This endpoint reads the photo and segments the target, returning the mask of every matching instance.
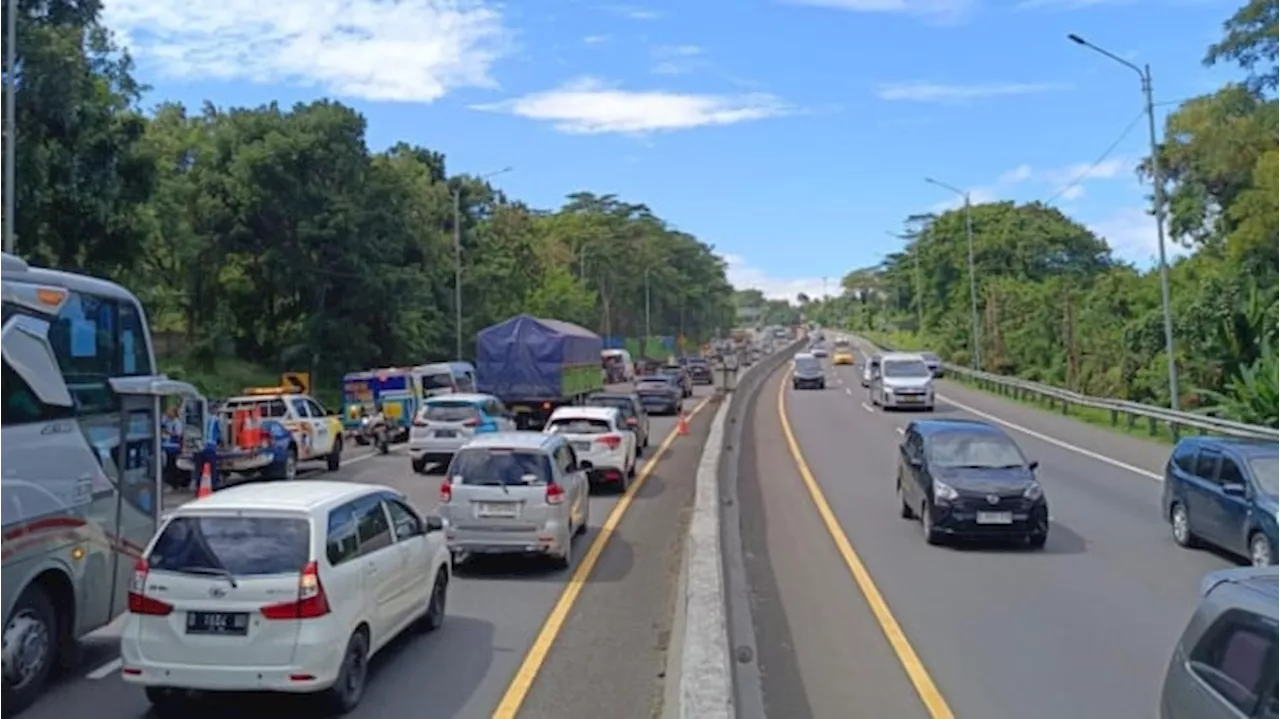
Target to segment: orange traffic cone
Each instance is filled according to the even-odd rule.
[[[209,463],[205,462],[202,466],[201,474],[196,493],[196,499],[212,496],[213,492],[211,477],[211,468]]]
[[[687,414],[681,409],[677,423],[677,436],[688,436],[689,431]]]

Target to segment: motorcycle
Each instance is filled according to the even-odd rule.
[[[373,444],[380,454],[388,454],[390,446],[389,430],[385,422],[379,418],[365,417],[361,421],[361,430],[364,440],[361,444]]]

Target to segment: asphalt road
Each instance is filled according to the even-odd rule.
[[[477,562],[460,571],[451,586],[447,621],[439,633],[397,640],[375,660],[367,694],[359,708],[348,716],[360,719],[395,716],[449,718],[577,716],[649,717],[661,695],[661,671],[679,561],[680,521],[692,493],[693,479],[714,406],[710,402],[691,419],[689,436],[675,438],[646,479],[624,499],[607,493],[592,497],[590,531],[575,544],[575,567],[559,572],[536,563],[504,559]],[[118,677],[118,623],[86,640],[83,667],[62,680],[23,715],[24,719],[134,718],[148,716],[148,704],[140,689],[124,684]],[[312,469],[305,476],[389,485],[403,492],[420,511],[430,512],[436,507],[441,476],[415,474],[402,447],[386,456],[371,456],[364,448],[354,451],[335,475]],[[210,709],[248,716],[311,716],[309,703],[293,698],[239,697],[210,704]],[[676,426],[675,417],[651,417],[650,458]],[[560,599],[585,561],[595,564],[569,604]],[[543,629],[556,604],[569,610],[557,632]],[[533,679],[526,692],[508,692],[518,672]],[[701,386],[685,409],[690,412],[712,393]],[[604,526],[610,530],[602,552],[589,551]],[[630,713],[614,711],[617,696],[627,699]],[[621,517],[610,518],[620,501],[627,504]]]
[[[1038,552],[1002,547],[933,548],[924,543],[918,523],[900,518],[893,494],[900,429],[920,415],[889,413],[869,407],[858,367],[831,367],[826,391],[792,390],[779,372],[764,389],[754,416],[755,459],[742,478],[744,534],[754,525],[756,534],[745,540],[768,715],[787,718],[904,717],[923,716],[998,719],[1155,716],[1162,679],[1173,646],[1195,606],[1198,582],[1206,572],[1235,564],[1233,559],[1174,546],[1160,512],[1158,470],[1169,450],[945,383],[940,394],[986,416],[940,401],[935,416],[1004,420],[1008,433],[1039,466],[1038,475],[1049,499],[1052,524],[1046,549]],[[783,434],[778,393],[782,387],[786,414],[801,455],[838,528],[829,532]],[[893,624],[900,629],[907,655],[889,644]],[[847,538],[852,561],[837,550],[836,532]],[[861,585],[850,565],[866,568]],[[883,612],[872,611],[881,598]]]

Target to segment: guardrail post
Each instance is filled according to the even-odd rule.
[[[1070,408],[1070,402],[1064,398],[1061,403],[1062,413],[1064,415],[1068,415]]]
[[[1113,408],[1109,410],[1109,414],[1110,424],[1112,427],[1116,426],[1118,419],[1118,413],[1116,409]]]
[[[1132,431],[1135,427],[1137,416],[1131,412],[1126,414],[1127,420],[1127,430]]]
[[[1148,417],[1148,425],[1149,435],[1154,437],[1157,433],[1157,421],[1155,417]]]

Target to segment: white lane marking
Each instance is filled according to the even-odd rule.
[[[870,413],[874,413],[875,410],[868,404],[865,402],[861,402],[860,405],[866,412]]]
[[[852,391],[850,388],[846,388],[845,390],[847,395],[851,396],[852,395]]]
[[[904,429],[901,427],[895,427],[895,431],[900,435],[904,435]]]
[[[90,680],[101,680],[119,671],[122,667],[123,663],[122,658],[117,658],[89,672],[85,677]]]
[[[972,407],[938,393],[937,398],[958,408],[982,418],[1056,446],[1156,481],[1163,481],[1163,476],[1152,472],[1049,436],[995,416]]]

